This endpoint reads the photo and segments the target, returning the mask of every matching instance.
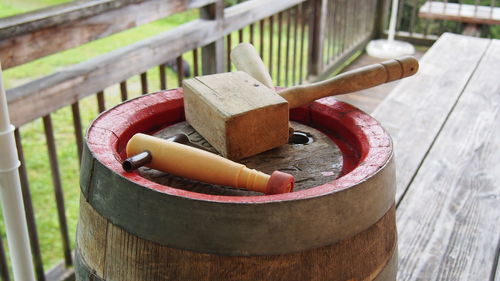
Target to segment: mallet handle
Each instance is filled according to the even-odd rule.
[[[293,176],[275,171],[271,176],[253,169],[249,169],[243,164],[237,163],[212,153],[199,149],[174,142],[169,142],[159,138],[139,133],[133,136],[127,144],[126,148],[127,158],[147,151],[152,155],[152,160],[144,166],[170,173],[182,177],[192,179],[212,184],[243,188],[268,194],[290,192],[293,187]],[[278,173],[277,177],[274,173]]]
[[[324,97],[349,93],[365,89],[396,80],[410,76],[416,73],[418,69],[418,61],[412,57],[404,57],[400,59],[394,59],[379,63],[367,66],[338,75],[328,80],[323,81],[308,85],[302,85],[293,87],[279,91],[278,93],[289,102],[289,108],[295,108],[307,104],[313,101]]]

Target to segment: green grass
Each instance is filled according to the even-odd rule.
[[[5,17],[12,16],[18,14],[35,10],[51,6],[68,2],[71,2],[71,0],[45,0],[41,1],[37,0],[0,0],[0,18]]]

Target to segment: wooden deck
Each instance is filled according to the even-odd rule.
[[[499,269],[500,207],[500,169],[499,165],[500,153],[500,67],[500,40],[490,40],[445,33],[422,58],[419,73],[413,77],[400,82],[372,113],[390,133],[394,141],[397,176],[397,220],[399,248],[399,259],[398,280],[500,280]]]

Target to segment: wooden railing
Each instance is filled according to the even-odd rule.
[[[18,16],[0,19],[0,59],[4,70],[27,63],[42,57],[69,49],[112,34],[190,9],[200,9],[200,17],[171,30],[19,86],[7,90],[11,121],[17,128],[15,133],[20,159],[23,164],[20,169],[23,196],[37,280],[58,280],[71,278],[73,261],[71,242],[75,239],[68,229],[64,196],[65,188],[62,184],[52,114],[62,108],[70,108],[73,117],[74,137],[77,154],[73,157],[80,159],[82,151],[83,129],[80,105],[83,98],[96,95],[98,113],[110,106],[105,93],[110,86],[119,85],[120,100],[128,100],[130,91],[128,81],[132,76],[140,75],[141,94],[180,86],[185,76],[183,57],[192,56],[191,76],[214,73],[232,70],[228,52],[239,42],[251,42],[256,46],[272,75],[275,85],[286,86],[325,78],[360,50],[382,30],[381,14],[385,6],[384,1],[361,0],[357,1],[339,0],[282,0],[278,1],[250,0],[228,8],[219,0],[97,0],[93,1],[78,1]],[[36,179],[29,180],[25,159],[32,156],[24,154],[23,140],[20,132],[26,124],[42,119],[49,160],[63,249],[61,264],[49,270],[43,265],[30,187]],[[11,280],[4,245],[0,242],[0,272],[2,280]],[[154,68],[158,68],[160,84],[158,89],[153,89],[147,72]],[[176,84],[166,80],[165,70],[167,65],[175,65],[177,70]]]
[[[431,45],[443,32],[465,33],[469,23],[478,24],[478,35],[482,37],[495,37],[500,38],[500,1],[490,0],[400,0],[399,5],[396,26],[396,37],[402,40],[409,41],[421,45]],[[383,26],[387,27],[390,7],[390,1],[386,1],[382,16],[384,20]]]

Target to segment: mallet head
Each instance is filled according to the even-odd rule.
[[[289,135],[288,129],[289,109],[287,101],[270,89],[246,73],[242,72],[229,72],[192,78],[184,81],[183,85],[184,93],[184,101],[186,120],[195,129],[223,156],[233,160],[237,160],[263,152],[287,143]]]

